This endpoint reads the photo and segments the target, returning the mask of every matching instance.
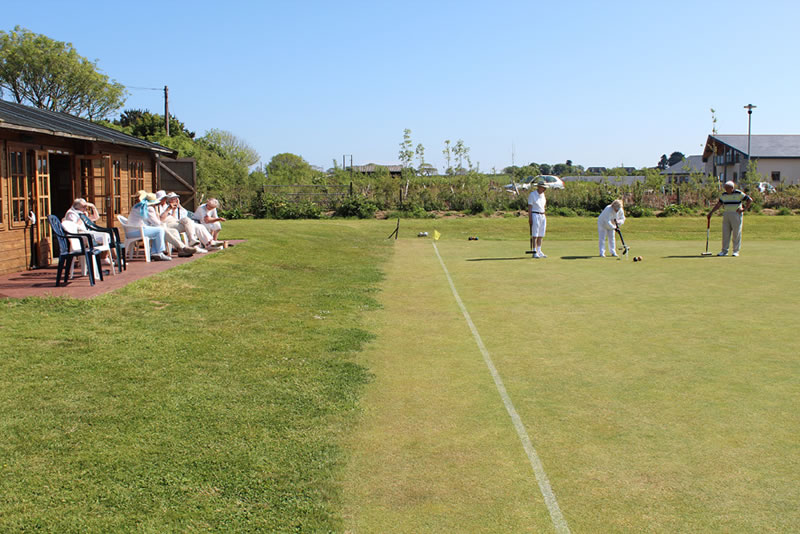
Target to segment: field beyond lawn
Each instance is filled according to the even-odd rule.
[[[55,298],[0,301],[0,531],[95,532],[549,532],[553,524],[525,453],[429,239],[415,237],[419,231],[443,233],[437,248],[543,464],[568,526],[575,532],[800,532],[800,461],[798,277],[800,218],[747,216],[740,258],[700,258],[705,245],[705,218],[629,219],[623,233],[642,263],[596,258],[595,219],[550,217],[543,261],[527,257],[526,220],[478,218],[400,221],[400,240],[387,240],[397,221],[228,221],[225,236],[247,242],[86,302]],[[710,251],[719,251],[719,219],[713,219]]]

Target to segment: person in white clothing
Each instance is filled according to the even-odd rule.
[[[186,234],[189,246],[195,247],[198,252],[205,253],[209,247],[214,248],[215,244],[210,234],[205,227],[197,223],[190,218],[187,211],[180,204],[180,197],[174,192],[167,193],[163,191],[158,191],[155,196],[160,202],[156,209],[163,224],[168,228],[174,229],[178,233],[182,232]]]
[[[155,194],[140,191],[140,202],[133,207],[129,216],[129,221],[131,225],[135,226],[141,223],[145,225],[146,235],[150,236],[148,232],[153,232],[146,227],[157,227],[161,229],[163,234],[163,241],[171,245],[178,250],[178,257],[187,257],[191,256],[196,252],[196,248],[183,244],[180,238],[178,231],[163,224],[157,212],[156,208],[160,203]],[[156,246],[156,257],[162,259],[158,254],[165,252],[165,245],[161,250],[157,250],[162,247]]]
[[[226,219],[218,216],[217,211],[219,204],[216,198],[209,198],[207,202],[201,205],[194,214],[194,219],[204,225],[211,234],[214,240],[217,240],[221,227],[220,222],[224,222]]]
[[[528,199],[528,214],[531,239],[531,247],[533,250],[533,258],[544,258],[548,257],[541,251],[542,242],[546,232],[546,217],[545,213],[546,207],[546,201],[545,192],[547,188],[547,183],[541,180],[536,182],[536,190],[531,192]]]
[[[615,241],[615,230],[625,222],[625,218],[622,200],[617,199],[604,208],[597,220],[599,239],[599,253],[600,257],[605,257],[605,248],[607,239],[611,256],[617,257]]]
[[[110,239],[110,234],[88,230],[80,214],[86,215],[94,223],[101,217],[95,205],[82,198],[76,198],[70,208],[62,219],[62,222],[70,222],[75,223],[78,233],[86,233],[90,234],[97,245],[109,247]],[[110,265],[112,262],[110,250],[108,249],[101,254],[101,258],[103,262]]]

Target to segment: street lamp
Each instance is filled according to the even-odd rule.
[[[748,110],[748,132],[747,155],[747,159],[749,163],[751,155],[750,156],[751,148],[751,124],[752,110],[758,106],[750,104],[744,106],[744,108]]]

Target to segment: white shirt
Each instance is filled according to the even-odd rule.
[[[161,222],[154,206],[149,206],[148,205],[145,218],[141,216],[140,207],[138,203],[131,209],[128,219],[130,226],[138,226],[143,223],[146,226],[161,226]]]
[[[533,190],[530,194],[528,198],[528,205],[532,207],[532,211],[536,214],[538,212],[544,214],[546,207],[546,198],[544,193],[539,194],[538,190]]]
[[[194,213],[194,219],[202,223],[205,223],[205,217],[208,216],[212,218],[217,218],[217,208],[212,209],[208,211],[207,204],[202,204]]]
[[[614,221],[621,226],[625,221],[624,211],[621,207],[618,211],[614,211],[612,205],[607,205],[598,218],[598,226],[610,230],[614,230],[615,226]]]
[[[63,221],[67,221],[75,223],[77,227],[77,232],[84,233],[88,231],[81,217],[79,211],[71,207],[66,213],[62,220]]]

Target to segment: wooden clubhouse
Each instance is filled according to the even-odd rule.
[[[43,110],[0,100],[0,275],[49,265],[53,255],[51,232],[47,219],[49,213],[62,217],[76,197],[82,197],[95,204],[101,215],[100,226],[117,225],[116,214],[126,215],[138,200],[137,191],[164,189],[176,191],[190,210],[196,203],[195,161],[190,159],[173,159],[176,154],[173,150],[67,114]]]

